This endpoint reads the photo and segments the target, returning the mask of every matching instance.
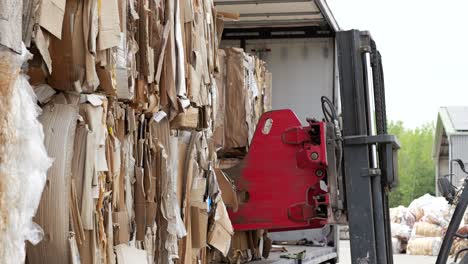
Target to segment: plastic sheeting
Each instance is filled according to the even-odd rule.
[[[414,224],[416,220],[414,215],[408,209],[403,206],[401,206],[394,208],[390,208],[390,214],[391,222],[394,223],[406,225],[410,227],[412,227]]]
[[[391,231],[392,237],[400,239],[407,241],[410,237],[412,232],[410,227],[404,224],[392,223],[391,226]]]
[[[25,258],[25,240],[29,240],[33,245],[42,240],[42,229],[31,221],[38,207],[46,180],[46,173],[52,162],[48,156],[43,143],[44,137],[42,126],[37,120],[40,110],[36,103],[36,97],[24,74],[20,70],[22,64],[32,57],[23,44],[21,56],[5,48],[0,47],[0,111],[3,115],[0,119],[0,145],[4,145],[0,149],[0,263],[23,263]]]

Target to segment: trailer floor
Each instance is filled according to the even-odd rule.
[[[281,259],[280,255],[284,254],[293,253],[297,253],[305,249],[307,253],[305,258],[302,263],[304,264],[319,263],[326,261],[330,259],[336,258],[336,254],[331,247],[314,247],[292,246],[287,246],[288,252],[271,252],[270,257],[266,260],[251,262],[249,263],[262,264],[296,264],[297,262],[291,259]],[[435,263],[437,256],[416,256],[404,254],[394,254],[394,263],[403,264],[428,263]],[[341,240],[340,243],[339,252],[339,256],[340,264],[351,264],[350,245],[349,240]],[[310,256],[319,256],[315,258],[315,259]]]
[[[300,246],[284,246],[289,251],[285,252],[270,252],[269,258],[265,260],[250,262],[257,264],[295,264],[298,262],[293,259],[288,259],[280,258],[280,255],[296,253],[306,250],[306,255],[302,262],[304,264],[315,264],[322,263],[328,260],[333,259],[337,257],[337,253],[335,252],[333,247],[322,247]]]
[[[394,254],[394,263],[397,264],[420,264],[418,263],[427,264],[431,264],[436,262],[437,256],[419,256],[403,254]],[[339,248],[340,255],[339,260],[340,260],[339,264],[351,264],[350,245],[349,240],[343,240],[341,241],[340,242],[340,250]]]

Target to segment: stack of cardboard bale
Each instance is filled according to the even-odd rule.
[[[245,53],[242,49],[234,48],[227,48],[219,51],[220,73],[217,80],[219,95],[224,101],[220,102],[220,108],[216,117],[217,122],[214,131],[214,140],[218,153],[218,159],[217,168],[226,170],[240,163],[242,159],[246,154],[254,133],[256,124],[264,112],[271,110],[272,86],[272,76],[266,67],[266,63],[257,57]],[[257,260],[268,255],[271,242],[263,230],[251,230],[253,231],[235,232],[228,258],[216,258],[218,262],[242,263],[251,260]],[[222,195],[228,207],[235,211],[243,198],[241,194],[225,197],[226,190]],[[227,177],[232,176],[228,181],[233,182],[234,175],[223,175]],[[260,252],[259,245],[263,241],[263,252]],[[219,177],[218,181],[222,182],[224,177]],[[240,171],[233,169],[238,173]]]
[[[426,193],[412,202],[407,208],[403,206],[390,209],[392,234],[393,238],[394,251],[397,253],[406,252],[412,255],[437,255],[440,249],[444,232],[449,223],[450,215],[450,206],[443,197],[434,197]]]
[[[408,254],[415,255],[430,255],[434,256],[438,254],[441,246],[443,237],[450,220],[451,214],[450,206],[443,197],[435,197],[428,194],[426,194],[414,200],[408,207],[411,210],[419,209],[422,213],[420,219],[414,224],[411,236],[408,242],[407,250]]]
[[[238,49],[218,50],[224,19],[214,8],[213,0],[8,0],[0,4],[0,11],[15,10],[0,20],[0,44],[20,53],[22,41],[34,57],[28,63],[26,70],[42,110],[39,120],[43,127],[45,148],[54,161],[48,172],[44,190],[34,221],[43,228],[43,239],[37,246],[27,245],[27,263],[177,263],[209,263],[215,250],[227,256],[233,231],[221,193],[222,188],[232,187],[219,184],[218,155],[234,152],[239,158],[246,152],[258,119],[271,106],[271,77],[264,62]]]
[[[255,131],[255,127],[262,114],[267,111],[271,110],[272,84],[271,86],[272,76],[266,67],[266,63],[257,57],[245,53],[242,49],[234,48],[227,48],[219,52],[220,69],[221,73],[217,79],[219,95],[222,100],[219,106],[220,108],[216,117],[217,122],[214,131],[214,139],[220,158],[221,165],[226,161],[221,158],[241,158],[247,153],[248,147]],[[236,164],[236,161],[230,161]]]

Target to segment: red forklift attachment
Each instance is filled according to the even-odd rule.
[[[294,113],[290,109],[266,112],[262,115],[252,140],[248,154],[239,165],[226,171],[235,181],[239,198],[239,206],[237,211],[230,211],[229,213],[234,229],[239,231],[243,230],[266,229],[270,231],[279,231],[308,228],[319,228],[327,224],[329,199],[327,187],[327,172],[326,129],[325,122],[320,122],[313,120],[308,120],[309,125],[304,127]]]

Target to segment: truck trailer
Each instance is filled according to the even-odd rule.
[[[235,180],[237,190],[249,194],[236,211],[230,210],[230,218],[236,231],[267,229],[272,239],[285,241],[328,236],[327,243],[321,247],[294,247],[289,251],[300,252],[305,249],[302,263],[338,263],[339,242],[338,237],[339,225],[349,224],[352,263],[393,263],[388,201],[388,192],[396,186],[398,177],[396,156],[399,144],[395,137],[387,134],[384,83],[381,55],[374,40],[369,32],[356,30],[342,31],[325,1],[283,0],[250,1],[246,0],[216,0],[215,4],[218,11],[239,15],[237,19],[225,23],[221,46],[241,48],[247,52],[256,54],[267,63],[273,77],[273,109],[279,109],[264,114],[259,122],[247,155],[240,165],[225,171]],[[286,260],[278,257],[282,254],[273,253],[265,263],[294,263],[295,260]]]

